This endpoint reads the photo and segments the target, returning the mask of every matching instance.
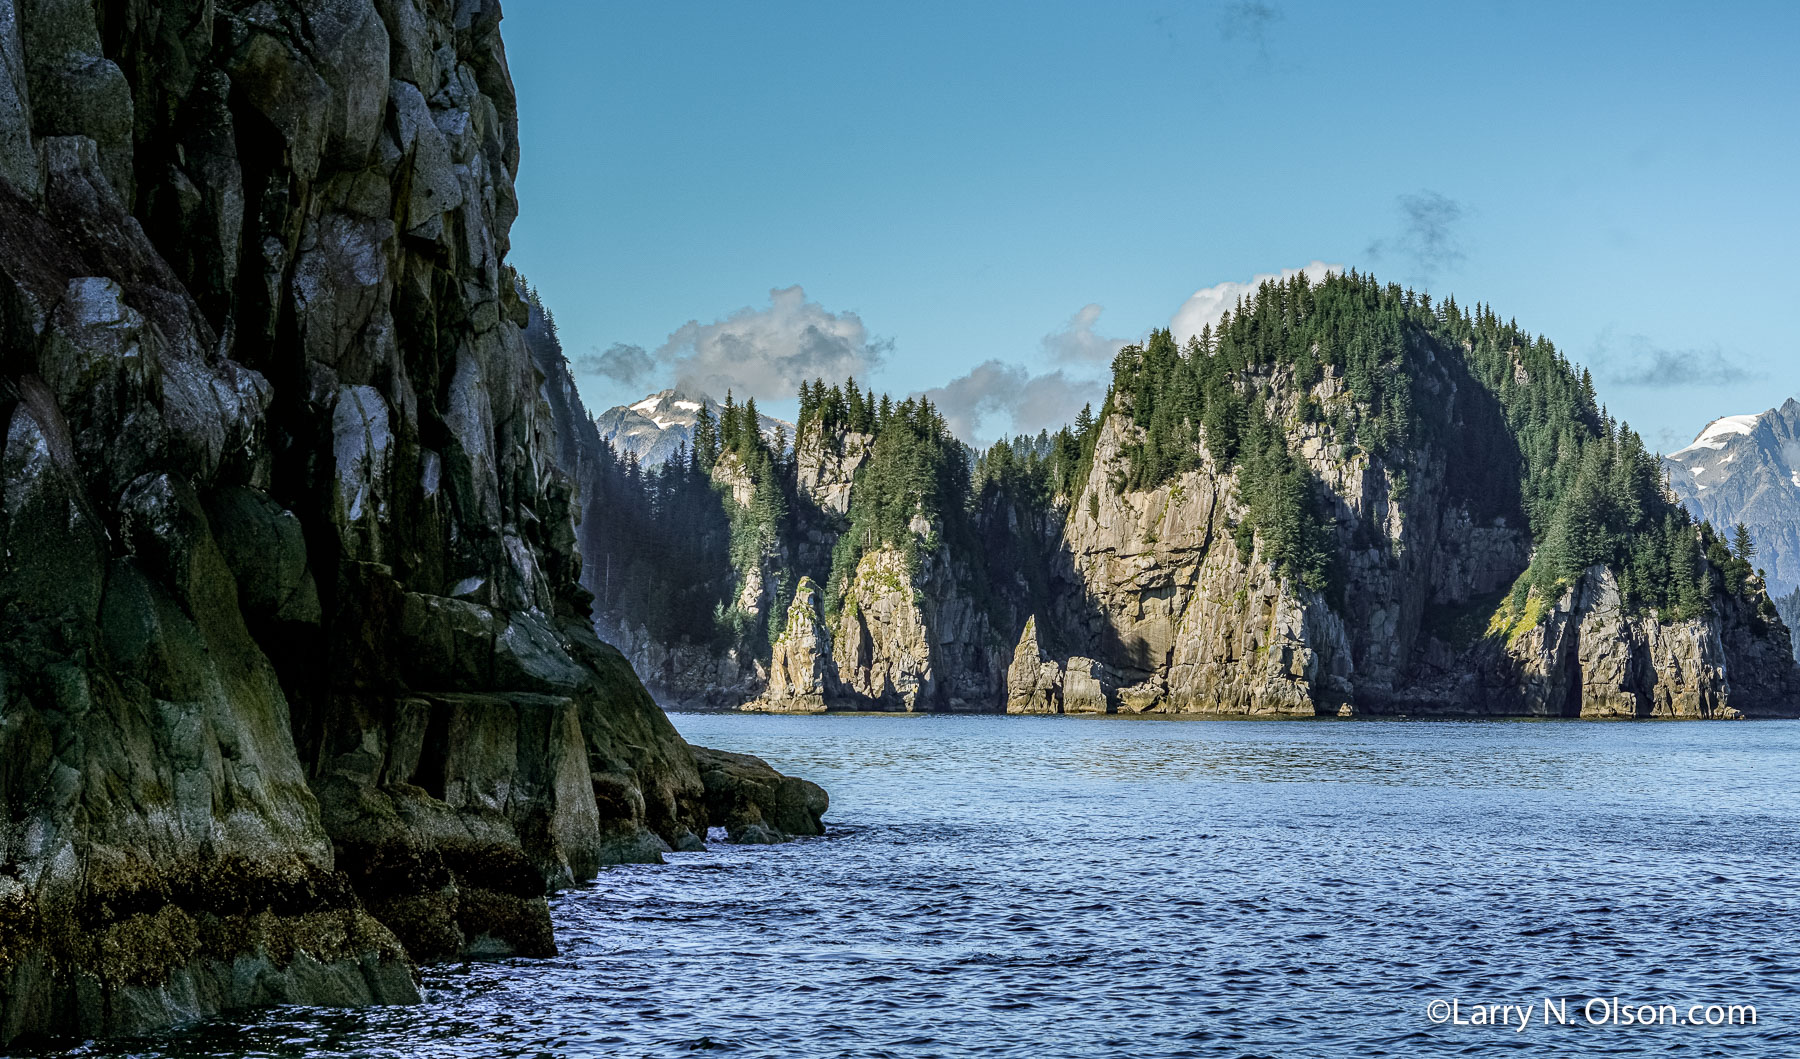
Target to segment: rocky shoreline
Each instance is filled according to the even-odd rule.
[[[298,0],[292,3],[0,0],[0,434],[0,1039],[128,1034],[251,1005],[413,1003],[415,966],[437,960],[555,952],[545,894],[594,879],[604,866],[697,847],[712,825],[754,842],[820,832],[824,793],[753,760],[687,746],[615,649],[596,639],[580,576],[570,464],[523,332],[530,315],[506,256],[519,152],[515,104],[493,0]]]

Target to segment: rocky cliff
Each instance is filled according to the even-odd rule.
[[[1041,631],[1033,624],[1024,629],[1007,683],[1009,712],[1055,711],[1057,685],[1068,698],[1071,672],[1098,676],[1110,711],[1310,716],[1367,712],[1614,717],[1720,717],[1792,715],[1800,711],[1800,672],[1785,663],[1789,638],[1757,582],[1744,597],[1724,596],[1705,616],[1679,620],[1626,608],[1615,574],[1603,566],[1592,567],[1554,600],[1531,594],[1522,608],[1501,598],[1528,569],[1534,542],[1517,514],[1494,514],[1483,498],[1459,492],[1455,447],[1424,444],[1392,461],[1332,442],[1322,424],[1289,420],[1285,431],[1331,517],[1337,597],[1307,589],[1268,560],[1263,534],[1236,534],[1248,517],[1239,479],[1210,463],[1149,491],[1109,487],[1126,475],[1124,452],[1138,431],[1123,414],[1102,423],[1085,494],[1094,501],[1074,506],[1064,536],[1068,566],[1050,616],[1073,657],[1062,667],[1035,647]],[[1464,402],[1482,402],[1482,394],[1447,372],[1422,381],[1443,395],[1447,426],[1456,429]],[[1280,418],[1307,396],[1326,405],[1342,394],[1330,372],[1308,394],[1292,395],[1271,413]]]
[[[1078,648],[1096,655],[1109,711],[1289,715],[1344,712],[1465,713],[1505,716],[1706,717],[1791,715],[1800,709],[1800,679],[1782,660],[1789,634],[1748,601],[1727,598],[1707,617],[1677,622],[1625,611],[1615,575],[1597,566],[1555,600],[1532,599],[1529,611],[1509,615],[1494,593],[1513,584],[1529,562],[1529,537],[1499,521],[1477,526],[1466,508],[1445,499],[1432,475],[1415,476],[1405,499],[1394,499],[1383,471],[1357,456],[1334,464],[1316,446],[1302,446],[1334,500],[1349,572],[1344,601],[1336,604],[1280,575],[1258,551],[1237,548],[1230,530],[1244,517],[1232,479],[1199,470],[1148,492],[1096,490],[1097,504],[1072,516],[1066,540],[1073,569],[1061,619]],[[1063,666],[1041,652],[1035,622],[1024,629],[1008,680],[1008,712],[1055,712],[1066,672],[1095,673],[1094,660],[1077,656]],[[1121,416],[1103,427],[1093,469],[1097,479],[1116,472],[1117,438],[1131,429]]]
[[[558,448],[555,402],[523,341],[529,314],[505,260],[519,150],[513,95],[492,0],[297,0],[283,3],[0,0],[0,425],[0,762],[0,1035],[128,1033],[229,1008],[262,1003],[345,1004],[417,1000],[411,965],[440,958],[554,952],[544,894],[619,861],[654,859],[705,834],[714,787],[618,653],[595,638],[579,577],[568,447]],[[759,774],[790,823],[824,807],[744,763],[723,782]]]
[[[1719,533],[1681,512],[1634,433],[1604,415],[1590,384],[1551,347],[1482,312],[1473,316],[1355,277],[1260,293],[1280,311],[1251,306],[1231,341],[1264,344],[1254,355],[1220,344],[1177,352],[1169,335],[1123,353],[1106,410],[1083,431],[996,447],[972,468],[947,454],[934,465],[888,446],[889,430],[917,430],[918,409],[881,413],[871,434],[804,418],[790,479],[794,513],[743,579],[738,612],[780,614],[779,569],[810,574],[735,696],[750,709],[982,710],[1300,716],[1374,713],[1696,718],[1800,714],[1800,671],[1788,663],[1792,642],[1762,579]],[[723,459],[714,473],[721,504],[741,513],[763,486],[738,463]],[[1355,356],[1330,350],[1347,330]],[[1326,321],[1307,339],[1305,312]]]
[[[795,514],[780,546],[765,559],[766,567],[808,570],[786,607],[786,625],[771,646],[767,679],[746,709],[780,711],[829,708],[892,711],[988,711],[1005,692],[1005,673],[1012,653],[994,627],[1020,611],[1003,591],[980,603],[975,592],[988,588],[984,573],[971,567],[972,556],[944,539],[946,526],[916,511],[906,526],[906,544],[885,543],[862,551],[849,569],[840,574],[835,612],[830,614],[823,588],[846,537],[856,534],[850,515],[853,495],[874,451],[874,436],[852,430],[815,428],[802,430],[794,455]],[[769,583],[776,575],[758,573],[756,583]],[[741,485],[730,494],[734,503],[745,490]]]

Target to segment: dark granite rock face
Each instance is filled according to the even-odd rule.
[[[544,894],[620,861],[651,860],[706,833],[708,792],[690,752],[617,652],[594,638],[573,530],[574,487],[558,465],[553,412],[523,337],[528,314],[505,258],[519,148],[513,95],[493,0],[0,0],[0,618],[0,1035],[130,1032],[252,1003],[349,1004],[416,1000],[411,965],[440,958],[555,951]]]

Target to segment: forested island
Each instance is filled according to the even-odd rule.
[[[596,444],[583,481],[592,518],[582,535],[601,620],[657,690],[673,701],[779,709],[1060,709],[1234,713],[1393,712],[1704,717],[1796,711],[1788,632],[1757,571],[1746,534],[1694,519],[1669,490],[1657,457],[1600,403],[1590,373],[1485,304],[1467,308],[1355,272],[1267,283],[1218,323],[1181,344],[1165,329],[1118,354],[1105,403],[1058,431],[1003,440],[978,453],[954,438],[928,400],[875,395],[852,380],[802,385],[793,446],[759,428],[755,401],[729,397],[717,419],[704,410],[691,447],[650,469]]]

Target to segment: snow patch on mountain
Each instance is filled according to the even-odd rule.
[[[658,466],[675,456],[684,446],[691,449],[694,430],[701,408],[709,409],[716,421],[723,407],[707,394],[691,395],[675,389],[667,389],[632,404],[614,407],[596,417],[595,422],[601,436],[612,444],[621,456],[630,453],[645,467]],[[791,446],[794,429],[792,423],[759,413],[759,427],[773,445],[780,436]]]
[[[1748,528],[1758,553],[1754,564],[1767,572],[1772,594],[1786,593],[1800,584],[1800,400],[1790,399],[1780,407],[1758,414],[1729,415],[1711,421],[1689,445],[1664,458],[1670,486],[1691,512],[1727,532],[1741,521]]]
[[[1732,436],[1752,434],[1761,419],[1761,415],[1734,415],[1720,418],[1707,425],[1693,443],[1673,454],[1671,458],[1702,448],[1717,450],[1724,448]]]

